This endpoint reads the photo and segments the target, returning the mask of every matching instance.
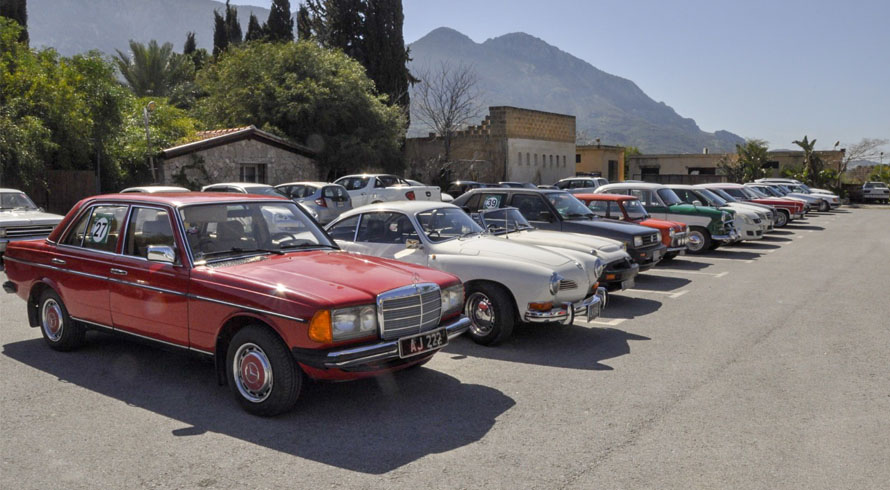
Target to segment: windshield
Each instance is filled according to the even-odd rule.
[[[479,220],[484,228],[495,234],[500,234],[533,228],[516,208],[503,208],[479,213]]]
[[[730,203],[734,202],[738,202],[738,200],[734,197],[729,194],[722,189],[719,189],[716,188],[712,189],[708,189],[717,195],[721,197],[726,201]]]
[[[582,202],[570,194],[563,192],[553,192],[545,194],[547,198],[556,209],[560,216],[566,219],[591,219],[594,215]]]
[[[417,213],[416,217],[424,233],[431,242],[441,242],[473,234],[482,233],[483,229],[466,214],[463,210],[453,207],[447,207],[445,208],[439,208]]]
[[[258,195],[279,196],[287,197],[284,193],[273,187],[245,187],[244,189],[247,194]]]
[[[632,200],[626,200],[622,201],[624,209],[629,219],[634,220],[647,219],[649,216],[646,210],[642,204],[637,198]]]
[[[33,203],[27,195],[21,192],[16,192],[14,193],[10,192],[8,193],[0,193],[0,209],[5,210],[19,209],[30,210],[36,210],[37,206]]]
[[[665,188],[657,190],[657,193],[667,206],[678,204],[682,204],[682,201],[676,194],[673,190]]]
[[[740,191],[750,199],[758,199],[770,197],[750,188],[741,188]]]
[[[695,193],[703,197],[711,204],[718,207],[726,206],[729,202],[721,197],[708,189],[695,189]]]
[[[203,204],[184,207],[180,211],[189,247],[197,264],[217,260],[223,260],[247,254],[268,253],[278,254],[299,249],[328,248],[337,248],[318,227],[292,202],[244,202],[238,203]]]
[[[885,183],[881,182],[869,182],[864,185],[864,188],[879,188],[883,189],[888,187]]]

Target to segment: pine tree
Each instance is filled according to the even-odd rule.
[[[197,48],[196,43],[195,36],[195,32],[188,32],[186,41],[183,48],[183,54],[185,55],[192,56],[195,52]]]
[[[27,9],[26,0],[3,0],[0,3],[0,16],[9,18],[17,22],[22,28],[18,41],[26,44],[27,45],[29,41],[29,37],[27,27]]]
[[[262,40],[266,35],[265,29],[260,25],[258,19],[252,12],[249,19],[247,32],[245,36],[245,41]]]
[[[229,40],[228,41],[227,25],[224,17],[218,12],[214,10],[214,22],[213,45],[213,54],[214,58],[218,57],[221,54],[228,48]]]
[[[300,4],[297,15],[297,34],[299,40],[308,40],[313,37],[312,30],[312,22],[308,8],[304,4]]]
[[[289,42],[294,40],[294,22],[291,13],[289,0],[273,0],[268,19],[265,25],[269,40],[275,42]]]
[[[388,96],[390,104],[399,104],[407,116],[410,103],[409,84],[416,82],[409,72],[406,66],[409,60],[409,53],[405,45],[402,31],[404,18],[401,0],[368,0],[364,20],[363,52],[367,54],[364,63],[368,76],[375,82],[378,92]]]
[[[226,15],[225,19],[226,31],[229,44],[240,44],[243,39],[242,30],[237,17],[237,9],[231,6],[229,0],[226,0]]]

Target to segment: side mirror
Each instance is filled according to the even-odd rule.
[[[407,239],[405,243],[406,249],[418,249],[418,250],[423,248],[421,243],[420,240],[416,239]]]
[[[552,222],[553,220],[553,216],[550,211],[545,210],[540,212],[539,211],[538,219],[539,221]]]
[[[147,249],[147,259],[152,262],[175,263],[176,259],[176,255],[172,247],[161,245],[149,245]]]
[[[695,200],[691,203],[695,206],[702,206],[702,202],[698,200]]]

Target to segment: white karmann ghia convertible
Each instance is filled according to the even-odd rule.
[[[400,260],[427,266],[457,275],[464,283],[466,296],[465,311],[471,320],[470,335],[478,344],[493,345],[509,337],[517,321],[540,323],[557,322],[570,325],[577,314],[590,321],[598,316],[606,301],[606,289],[597,287],[597,280],[603,270],[603,262],[591,254],[569,250],[553,250],[506,240],[489,235],[461,209],[451,204],[419,201],[396,201],[361,207],[345,213],[327,227],[328,232],[345,251]]]

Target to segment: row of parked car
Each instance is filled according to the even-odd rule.
[[[516,323],[572,323],[577,319],[594,320],[607,305],[609,294],[633,287],[637,275],[686,253],[702,253],[739,240],[756,240],[822,204],[785,193],[785,186],[772,182],[686,186],[630,182],[587,187],[546,188],[524,185],[474,188],[445,203],[439,189],[387,175],[354,175],[332,183],[296,182],[272,186],[229,182],[207,186],[200,192],[151,186],[83,199],[44,237],[18,235],[2,257],[8,279],[2,288],[26,300],[29,321],[52,349],[67,351],[82,345],[87,329],[108,330],[151,340],[214,359],[219,378],[248,412],[270,416],[294,407],[305,379],[348,380],[422,365],[453,338],[465,333],[479,344],[494,346],[510,337]]]

